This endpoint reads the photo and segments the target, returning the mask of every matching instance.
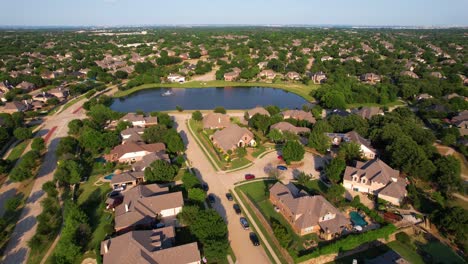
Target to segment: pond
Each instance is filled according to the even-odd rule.
[[[232,87],[216,88],[175,88],[173,89],[159,88],[144,90],[129,95],[128,97],[115,99],[111,107],[113,110],[121,112],[133,112],[140,110],[147,112],[156,111],[176,110],[176,106],[180,106],[186,110],[209,110],[219,106],[229,109],[249,109],[258,106],[276,105],[281,108],[287,108],[292,109],[301,108],[303,104],[308,104],[308,101],[296,94],[280,89],[261,87]]]

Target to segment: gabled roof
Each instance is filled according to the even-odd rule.
[[[124,154],[128,153],[145,151],[148,152],[156,152],[165,151],[166,149],[164,143],[142,144],[138,144],[133,142],[129,142],[129,143],[116,146],[115,148],[110,151],[111,156],[112,155],[117,155],[117,159],[123,156]]]
[[[254,138],[253,133],[246,128],[242,127],[239,127],[239,126],[235,124],[231,124],[231,125],[227,127],[222,130],[216,131],[213,136],[213,140],[224,150],[226,151],[236,147],[239,142],[245,135],[249,137],[249,141],[250,140]],[[247,143],[249,142],[244,142]]]
[[[290,118],[298,120],[305,120],[313,124],[314,123],[316,122],[315,118],[313,117],[312,113],[303,111],[304,110],[289,110],[282,112],[282,113],[285,118]]]
[[[363,107],[357,111],[356,110],[356,114],[366,119],[370,119],[374,116],[383,114],[383,111],[378,107]]]
[[[271,116],[270,115],[269,113],[265,108],[258,106],[254,108],[247,111],[247,112],[249,116],[250,117],[254,116],[256,114]]]
[[[298,134],[301,133],[309,133],[310,131],[310,129],[306,127],[297,127],[293,125],[288,122],[281,122],[271,125],[270,130],[272,129],[276,129],[282,132],[287,131]]]
[[[123,172],[125,173],[117,174],[116,174],[112,177],[111,182],[112,185],[115,184],[126,182],[128,182],[136,180],[140,178],[144,178],[144,172]]]
[[[143,156],[142,160],[139,161],[133,164],[133,169],[136,171],[143,171],[143,170],[151,165],[151,163],[157,160],[163,160],[167,162],[170,162],[169,155],[164,152],[166,151],[162,151],[158,152],[154,152],[147,155]]]
[[[293,216],[293,223],[297,228],[302,229],[318,225],[325,231],[329,231],[336,234],[341,228],[349,223],[349,220],[337,209],[322,196],[320,195],[311,196],[301,192],[291,183],[286,186],[279,182],[278,182],[270,188],[270,195],[276,196],[277,199],[290,211]],[[321,218],[328,214],[336,215],[335,217],[329,220],[322,221]]]
[[[104,264],[131,264],[136,263],[140,264],[147,263],[166,263],[183,264],[199,262],[201,258],[196,242],[173,247],[175,234],[173,225],[164,228],[149,230],[132,231],[128,233],[106,240],[101,243],[101,254],[104,256],[103,261]]]
[[[115,228],[118,229],[125,228],[129,226],[142,225],[149,224],[153,222],[155,218],[159,215],[162,210],[171,209],[182,207],[184,203],[183,201],[182,192],[167,193],[159,194],[165,190],[157,185],[152,187],[160,191],[154,192],[147,187],[146,188],[138,187],[131,189],[124,193],[124,202],[115,208]],[[147,185],[138,185],[140,186],[149,186]]]
[[[347,166],[344,175],[344,179],[351,181],[354,174],[356,174],[360,177],[365,177],[370,180],[366,182],[370,185],[371,181],[380,183],[385,185],[392,181],[392,178],[399,179],[399,171],[393,169],[381,160],[379,159],[375,159],[367,162],[363,162],[357,161],[356,165],[355,167]]]
[[[349,140],[358,144],[363,145],[369,149],[370,150],[374,152],[376,151],[372,146],[370,141],[366,139],[361,136],[355,131],[352,131],[345,134],[345,135],[348,139]]]
[[[228,115],[219,113],[210,113],[206,115],[205,115],[202,122],[204,128],[219,128],[226,127],[230,125],[230,118]]]

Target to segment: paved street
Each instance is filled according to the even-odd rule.
[[[231,246],[237,258],[238,263],[271,263],[262,247],[254,247],[249,240],[249,231],[243,230],[240,224],[238,215],[236,215],[232,207],[234,203],[226,199],[225,195],[229,190],[234,188],[234,183],[244,180],[245,173],[252,173],[259,177],[265,177],[265,167],[275,166],[278,162],[276,151],[268,154],[261,159],[256,161],[252,166],[242,170],[230,173],[216,172],[201,149],[197,144],[195,140],[188,130],[186,122],[192,115],[186,114],[173,114],[174,118],[178,125],[177,128],[186,142],[187,146],[187,157],[193,166],[199,178],[210,186],[209,193],[213,193],[216,197],[216,202],[213,206],[227,221]],[[305,164],[301,169],[311,173],[314,169],[314,156],[307,152],[304,160]],[[283,181],[286,182],[293,178],[294,170],[289,170],[283,174]]]
[[[55,127],[57,128],[50,137],[47,144],[48,150],[44,158],[35,181],[30,195],[28,199],[6,249],[4,253],[3,263],[12,264],[25,263],[29,253],[29,249],[27,243],[35,233],[37,220],[36,219],[42,210],[40,203],[44,196],[42,189],[44,183],[53,179],[53,174],[56,167],[56,162],[55,151],[60,138],[67,136],[68,126],[68,122],[75,119],[84,117],[84,112],[80,111],[74,114],[73,113],[76,109],[82,106],[84,100],[78,102],[61,113],[49,117],[45,120],[43,128],[38,132],[38,136],[45,136],[49,131]]]

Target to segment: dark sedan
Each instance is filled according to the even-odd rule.
[[[251,241],[254,246],[259,246],[260,244],[260,242],[257,235],[253,232],[250,232],[249,237]]]
[[[245,230],[249,229],[249,225],[247,219],[244,217],[240,217],[240,222],[242,226]]]

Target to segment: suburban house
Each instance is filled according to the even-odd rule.
[[[132,142],[127,142],[129,143],[119,145],[115,147],[111,150],[109,154],[104,155],[104,157],[108,162],[131,163],[137,162],[143,159],[143,157],[151,153],[165,152],[166,148],[164,143],[143,144],[139,144]]]
[[[68,97],[69,93],[69,90],[63,87],[62,87],[58,86],[60,87],[54,88],[48,91],[48,93],[56,97],[60,100],[62,100]]]
[[[17,89],[21,89],[25,91],[30,91],[34,89],[35,89],[36,86],[32,83],[24,81],[23,81],[16,86]]]
[[[392,168],[379,159],[376,159],[365,162],[357,161],[355,167],[347,166],[344,173],[343,184],[345,188],[357,192],[368,193],[376,195],[380,198],[396,205],[400,205],[407,193],[406,188],[406,180],[399,176],[399,171]]]
[[[468,135],[468,110],[465,110],[461,112],[456,116],[451,119],[451,123],[458,127],[459,131],[461,136],[465,136]]]
[[[296,134],[301,134],[310,133],[310,129],[306,127],[297,127],[288,122],[280,122],[270,126],[270,130],[276,129],[283,133],[283,132],[287,131]]]
[[[153,125],[157,125],[157,117],[150,116],[148,117],[134,113],[127,113],[125,116],[120,119],[120,121],[123,121],[132,123],[133,126],[138,127],[148,127]]]
[[[133,231],[105,240],[101,242],[101,248],[100,252],[103,257],[103,264],[119,264],[142,263],[160,263],[183,264],[201,264],[201,256],[196,242],[176,246],[175,235],[175,231],[173,226],[168,226],[162,228],[150,230],[143,230]]]
[[[432,99],[433,98],[432,95],[425,93],[421,93],[423,94],[420,94],[416,96],[415,95],[415,99],[419,101],[424,100]]]
[[[248,114],[249,119],[253,117],[256,114],[264,115],[269,116],[271,115],[269,113],[265,108],[261,107],[258,106],[254,108],[247,111],[247,116]]]
[[[4,93],[6,93],[15,87],[13,87],[13,86],[8,83],[8,81],[4,81],[0,82],[0,91]]]
[[[205,115],[202,121],[204,130],[205,129],[217,129],[224,128],[230,125],[231,124],[229,115],[218,113],[210,113],[206,115]]]
[[[169,74],[167,78],[168,81],[173,83],[177,82],[175,83],[184,83],[185,81],[185,77],[178,74]]]
[[[146,155],[139,161],[135,162],[132,166],[133,171],[143,171],[153,163],[154,161],[159,160],[163,160],[169,163],[170,163],[170,159],[168,154],[165,153],[165,151],[161,151],[157,152],[154,152]]]
[[[326,61],[330,61],[334,59],[333,57],[329,56],[323,56],[322,58],[321,56],[321,60],[322,62]]]
[[[268,62],[266,61],[262,61],[264,62],[260,62],[256,65],[260,68],[258,69],[264,69],[268,64]]]
[[[246,128],[233,124],[221,130],[215,132],[212,137],[213,144],[221,149],[225,152],[229,150],[233,150],[239,147],[251,146],[255,146],[256,144],[253,133]]]
[[[362,117],[362,118],[370,120],[373,116],[380,115],[384,115],[384,112],[378,107],[363,107],[355,111],[352,111],[357,115]]]
[[[370,141],[360,136],[357,132],[353,131],[344,134],[340,133],[325,133],[326,135],[331,141],[333,146],[338,146],[343,142],[352,142],[358,144],[360,147],[361,153],[364,158],[369,159],[374,159],[376,156],[376,151],[371,145]]]
[[[290,224],[298,235],[304,235],[312,233],[317,233],[324,239],[329,240],[341,235],[342,230],[350,224],[349,219],[322,196],[321,195],[309,196],[305,191],[300,191],[291,183],[284,185],[279,181],[270,188],[270,194],[269,198],[272,203]]]
[[[127,188],[131,188],[134,187],[143,182],[145,182],[144,174],[145,173],[141,171],[135,172],[128,171],[120,174],[116,174],[112,176],[112,178],[110,182],[110,184],[113,189],[124,186]]]
[[[131,127],[124,130],[122,130],[120,134],[123,140],[123,144],[130,142],[142,142],[143,140],[141,136],[144,132],[144,128],[140,127]]]
[[[45,103],[50,99],[53,98],[55,98],[55,96],[49,93],[43,92],[38,94],[37,94],[32,97],[32,100],[37,101],[39,101]]]
[[[286,75],[287,78],[291,80],[299,80],[301,77],[299,73],[292,71],[290,73],[289,71]]]
[[[311,80],[312,80],[314,84],[323,84],[327,79],[327,77],[324,72],[320,71],[321,72],[317,72],[311,75]]]
[[[238,77],[239,79],[239,72],[231,71],[232,72],[228,72],[224,74],[224,80],[227,81],[235,81]]]
[[[28,110],[32,107],[31,106],[27,101],[22,102],[16,101],[12,101],[14,102],[6,102],[1,112],[11,114],[17,112],[23,112]]]
[[[371,84],[375,84],[381,81],[381,76],[374,73],[367,73],[360,76],[360,80],[363,82]]]
[[[275,78],[276,76],[276,74],[273,70],[269,69],[267,70],[262,70],[258,75],[258,77],[263,78],[265,78],[271,80]]]
[[[419,76],[415,73],[411,71],[403,71],[399,74],[402,76],[405,76],[416,79],[419,79]]]
[[[135,188],[130,189],[123,193],[123,202],[115,208],[115,231],[121,233],[131,230],[137,229],[150,228],[159,221],[161,221],[169,225],[174,223],[176,220],[176,215],[181,211],[184,204],[182,192],[167,192],[167,187],[161,187],[156,184],[149,185],[139,185]]]
[[[289,118],[297,120],[303,120],[307,121],[312,124],[313,124],[317,121],[316,120],[313,116],[312,113],[303,111],[304,110],[289,110],[282,112],[284,119],[289,119]]]

